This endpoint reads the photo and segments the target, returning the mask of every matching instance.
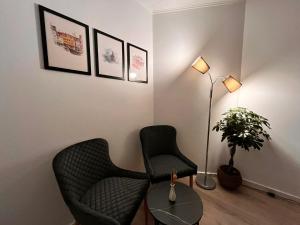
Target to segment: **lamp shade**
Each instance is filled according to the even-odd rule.
[[[200,55],[194,62],[192,65],[192,67],[203,74],[204,74],[209,71],[210,67],[206,62]]]
[[[231,75],[227,77],[223,82],[224,86],[227,88],[230,93],[234,92],[235,91],[241,87],[243,85],[239,82],[241,81],[239,81],[232,76]]]

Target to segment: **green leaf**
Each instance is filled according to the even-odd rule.
[[[264,139],[271,140],[270,136],[265,129],[266,128],[271,129],[270,124],[266,118],[255,113],[245,108],[237,107],[238,108],[233,108],[222,114],[223,118],[219,121],[216,124],[213,128],[216,132],[222,132],[222,137],[221,141],[227,139],[229,147],[235,146],[239,146],[244,149],[249,151],[250,147],[251,148],[259,150],[263,147]]]

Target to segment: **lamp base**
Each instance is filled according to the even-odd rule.
[[[195,180],[197,185],[202,188],[206,190],[212,190],[216,188],[216,183],[212,178],[211,176],[207,175],[205,180],[205,174],[197,174],[196,178]]]

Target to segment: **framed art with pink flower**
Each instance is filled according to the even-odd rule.
[[[147,83],[148,83],[148,54],[147,50],[144,49],[129,43],[127,43],[127,60],[128,68],[127,66],[128,74],[128,81],[134,82]]]

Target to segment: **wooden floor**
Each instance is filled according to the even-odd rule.
[[[225,190],[218,185],[216,189],[212,191],[208,191],[201,189],[194,184],[194,189],[200,196],[203,202],[204,208],[204,214],[200,222],[200,225],[300,225],[300,204],[290,201],[282,199],[272,198],[268,196],[263,192],[262,192],[242,186],[237,192],[230,192]],[[141,206],[132,224],[133,225],[145,225],[143,205]],[[150,214],[149,217],[148,225],[153,225],[154,223]],[[184,179],[180,181],[188,184],[188,179]]]

